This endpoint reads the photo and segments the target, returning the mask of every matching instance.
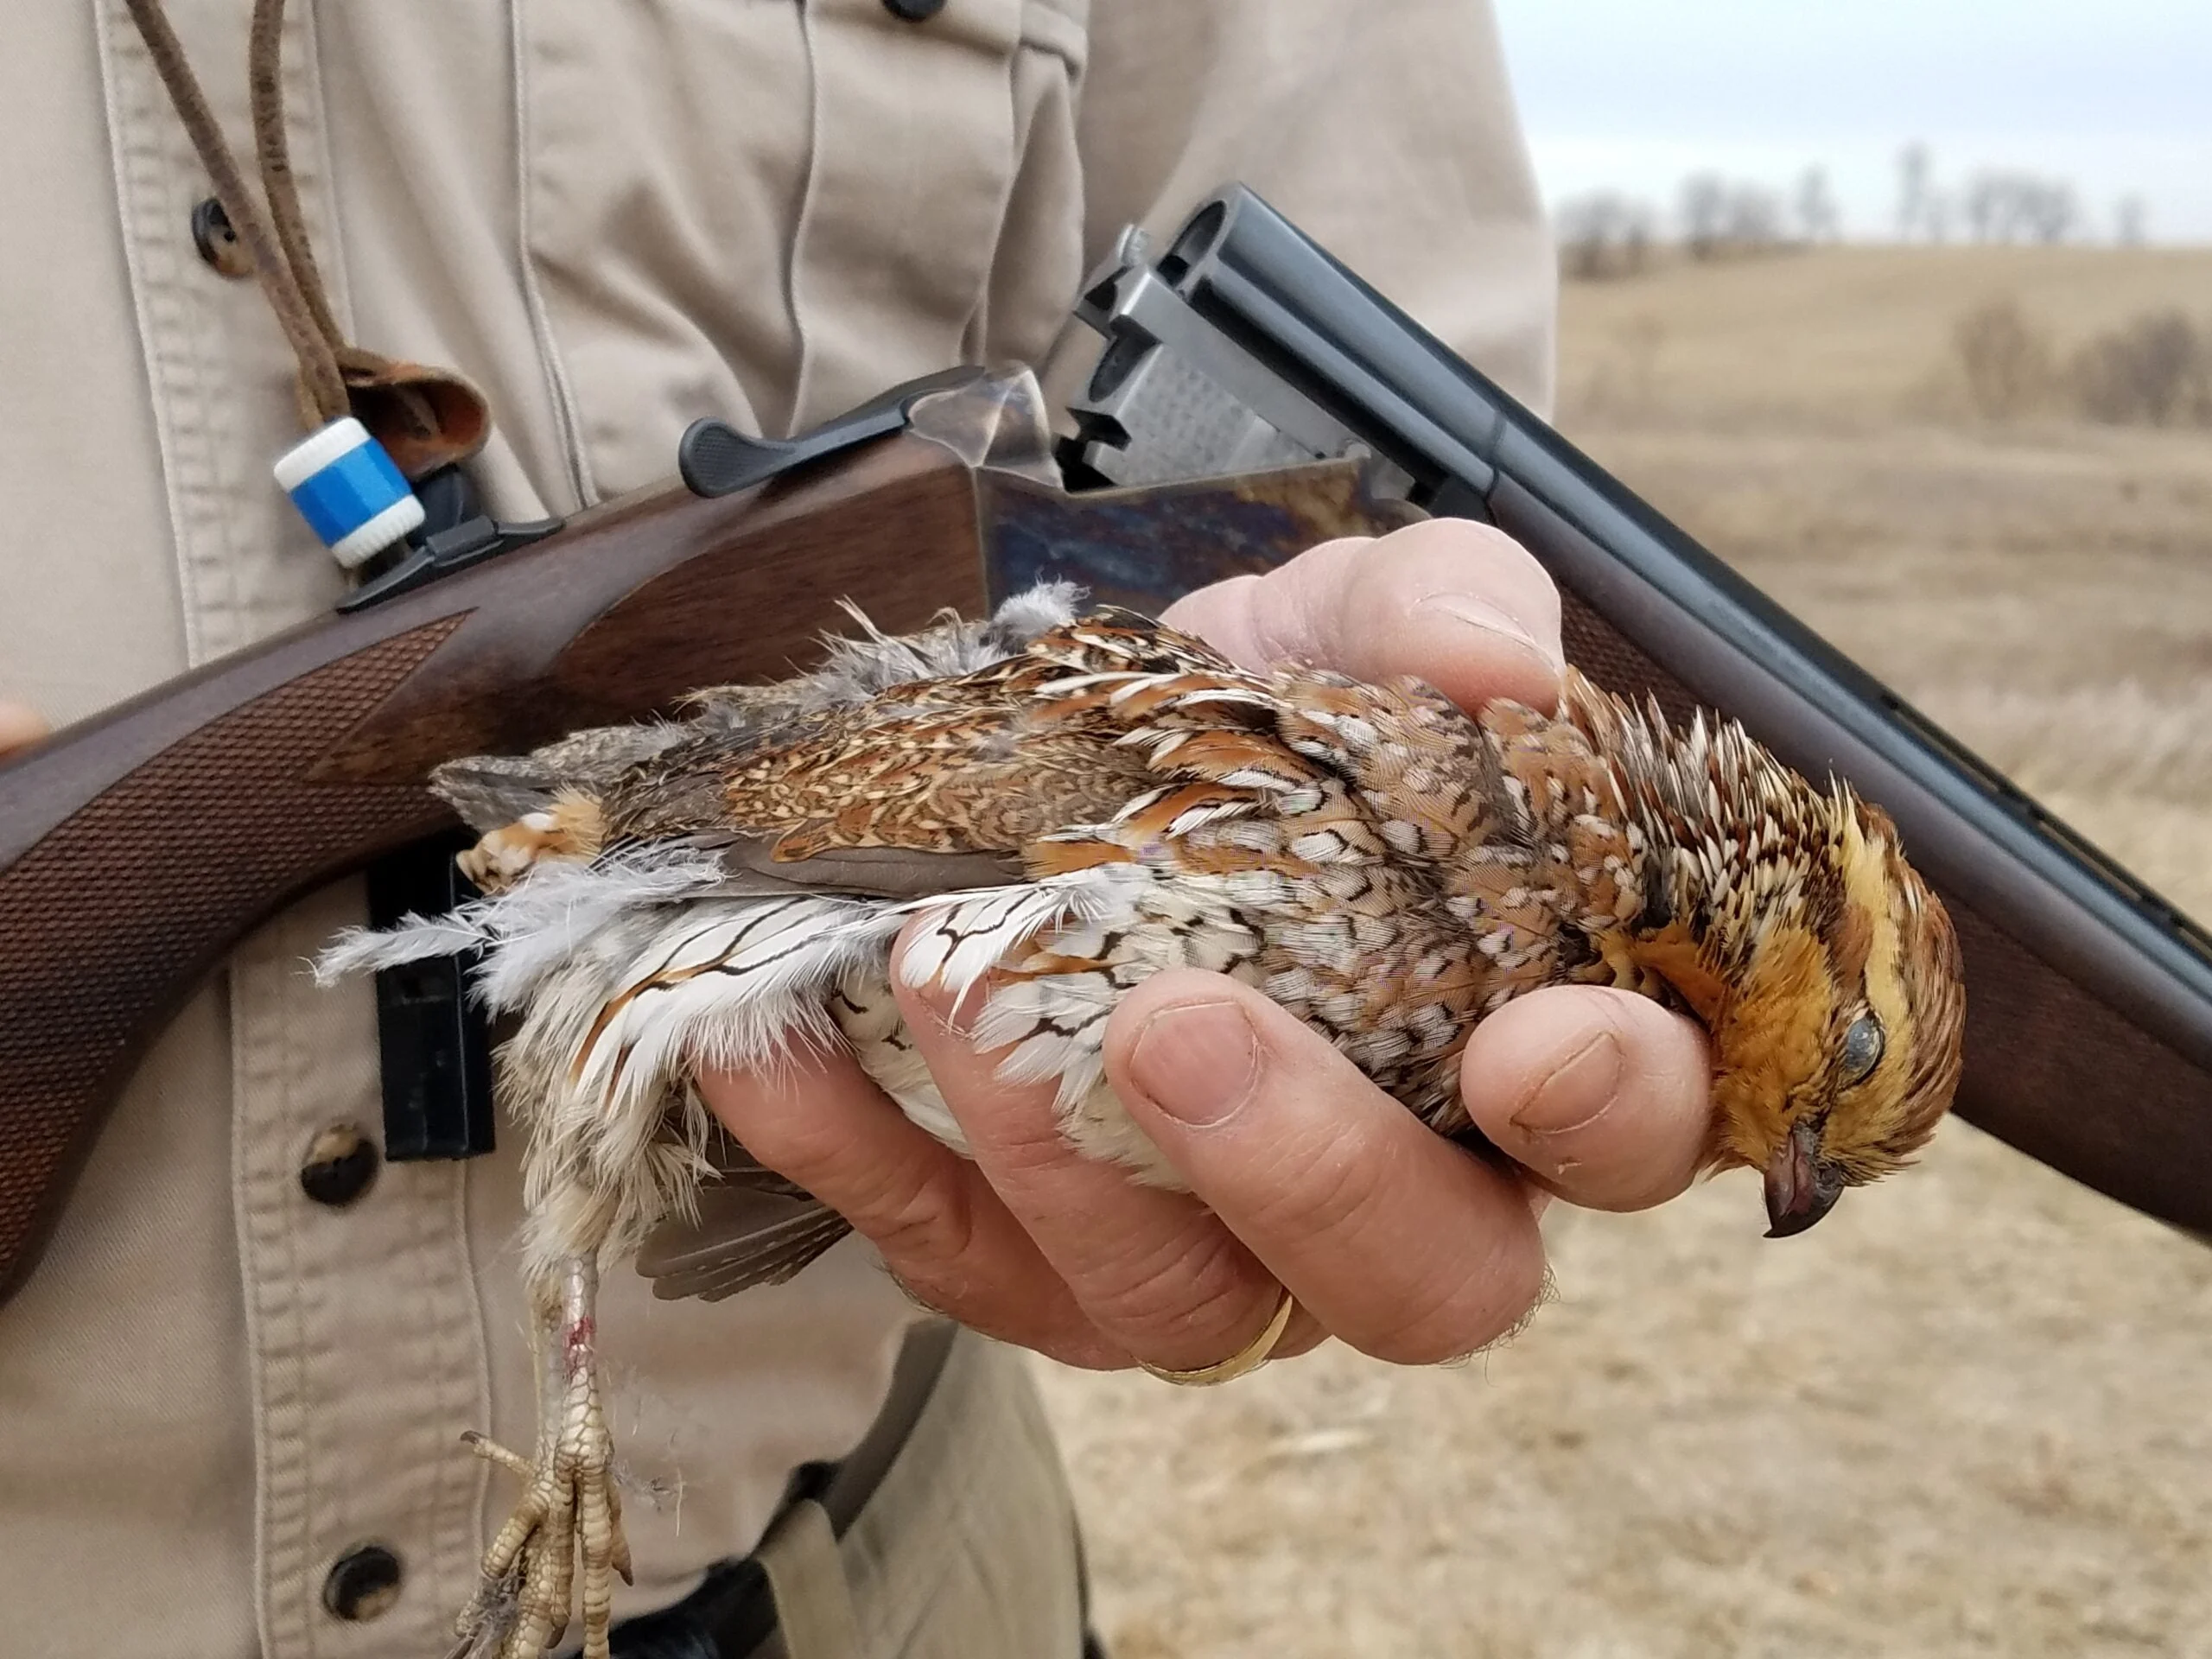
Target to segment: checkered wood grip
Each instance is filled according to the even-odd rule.
[[[242,930],[329,869],[334,847],[367,857],[428,832],[446,818],[443,808],[420,786],[312,782],[314,766],[427,658],[462,620],[448,616],[370,645],[279,686],[180,738],[61,823],[0,873],[0,1077],[6,1081],[0,1147],[0,1264],[25,1263],[57,1216],[71,1176],[90,1150],[108,1101],[150,1036]],[[14,1273],[0,1267],[0,1290],[12,1288]]]

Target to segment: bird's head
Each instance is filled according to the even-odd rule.
[[[1927,1142],[1950,1103],[1960,1075],[1965,1001],[1958,938],[1940,901],[1904,858],[1893,822],[1839,781],[1825,792],[1783,764],[1732,720],[1671,724],[1656,704],[1633,705],[1570,675],[1565,706],[1610,763],[1637,864],[1642,912],[1600,944],[1618,983],[1650,991],[1655,977],[1699,1019],[1712,1039],[1715,1121],[1709,1164],[1763,1172],[1772,1237],[1801,1233],[1828,1212],[1846,1187],[1869,1183],[1902,1166]]]
[[[1707,1021],[1714,1046],[1715,1164],[1763,1171],[1771,1237],[1807,1230],[1830,1211],[1845,1187],[1869,1183],[1904,1166],[1928,1141],[1951,1101],[1960,1073],[1964,1015],[1961,954],[1953,925],[1939,900],[1903,857],[1891,821],[1840,786],[1829,798],[1829,831],[1811,855],[1824,867],[1808,872],[1803,904],[1782,907],[1753,928],[1744,965]]]

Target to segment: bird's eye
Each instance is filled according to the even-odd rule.
[[[1878,1065],[1885,1049],[1885,1032],[1878,1019],[1871,1013],[1861,1015],[1847,1030],[1843,1040],[1841,1058],[1841,1082],[1847,1086],[1862,1082]]]

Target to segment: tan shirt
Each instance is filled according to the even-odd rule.
[[[913,23],[875,1],[294,0],[285,50],[293,149],[321,260],[355,338],[386,353],[458,367],[489,392],[499,429],[475,473],[504,516],[531,517],[662,480],[684,423],[708,412],[787,430],[958,359],[1040,359],[1084,269],[1128,219],[1167,229],[1205,189],[1242,176],[1525,399],[1548,401],[1552,269],[1486,7],[1478,0],[958,0]],[[350,883],[264,927],[175,1022],[117,1109],[41,1268],[0,1318],[0,1649],[29,1656],[138,1653],[181,1659],[435,1654],[468,1589],[490,1507],[512,1497],[456,1446],[464,1427],[526,1444],[530,1398],[523,1313],[508,1241],[519,1206],[512,1146],[475,1162],[392,1165],[348,1208],[311,1202],[297,1172],[324,1127],[379,1122],[368,994],[315,991],[301,963],[357,910]],[[270,460],[296,435],[288,354],[257,292],[197,257],[188,221],[207,187],[119,0],[16,7],[0,55],[0,688],[64,721],[322,610],[341,582],[270,482]],[[708,1563],[753,1544],[792,1465],[845,1450],[874,1411],[906,1307],[861,1248],[847,1246],[794,1285],[715,1306],[654,1304],[631,1274],[610,1274],[604,1304],[639,1585],[619,1611],[670,1600]],[[169,0],[168,12],[243,155],[247,0]],[[332,1560],[368,1540],[396,1551],[406,1577],[381,1618],[341,1622],[319,1599]]]

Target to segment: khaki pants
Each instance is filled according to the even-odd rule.
[[[759,1651],[759,1659],[1077,1659],[1084,1631],[1082,1575],[1075,1516],[1062,1465],[1025,1358],[1018,1352],[962,1331],[906,1443],[842,1540],[833,1538],[825,1512],[812,1502],[792,1505],[779,1518],[758,1552],[776,1594],[780,1628]]]

